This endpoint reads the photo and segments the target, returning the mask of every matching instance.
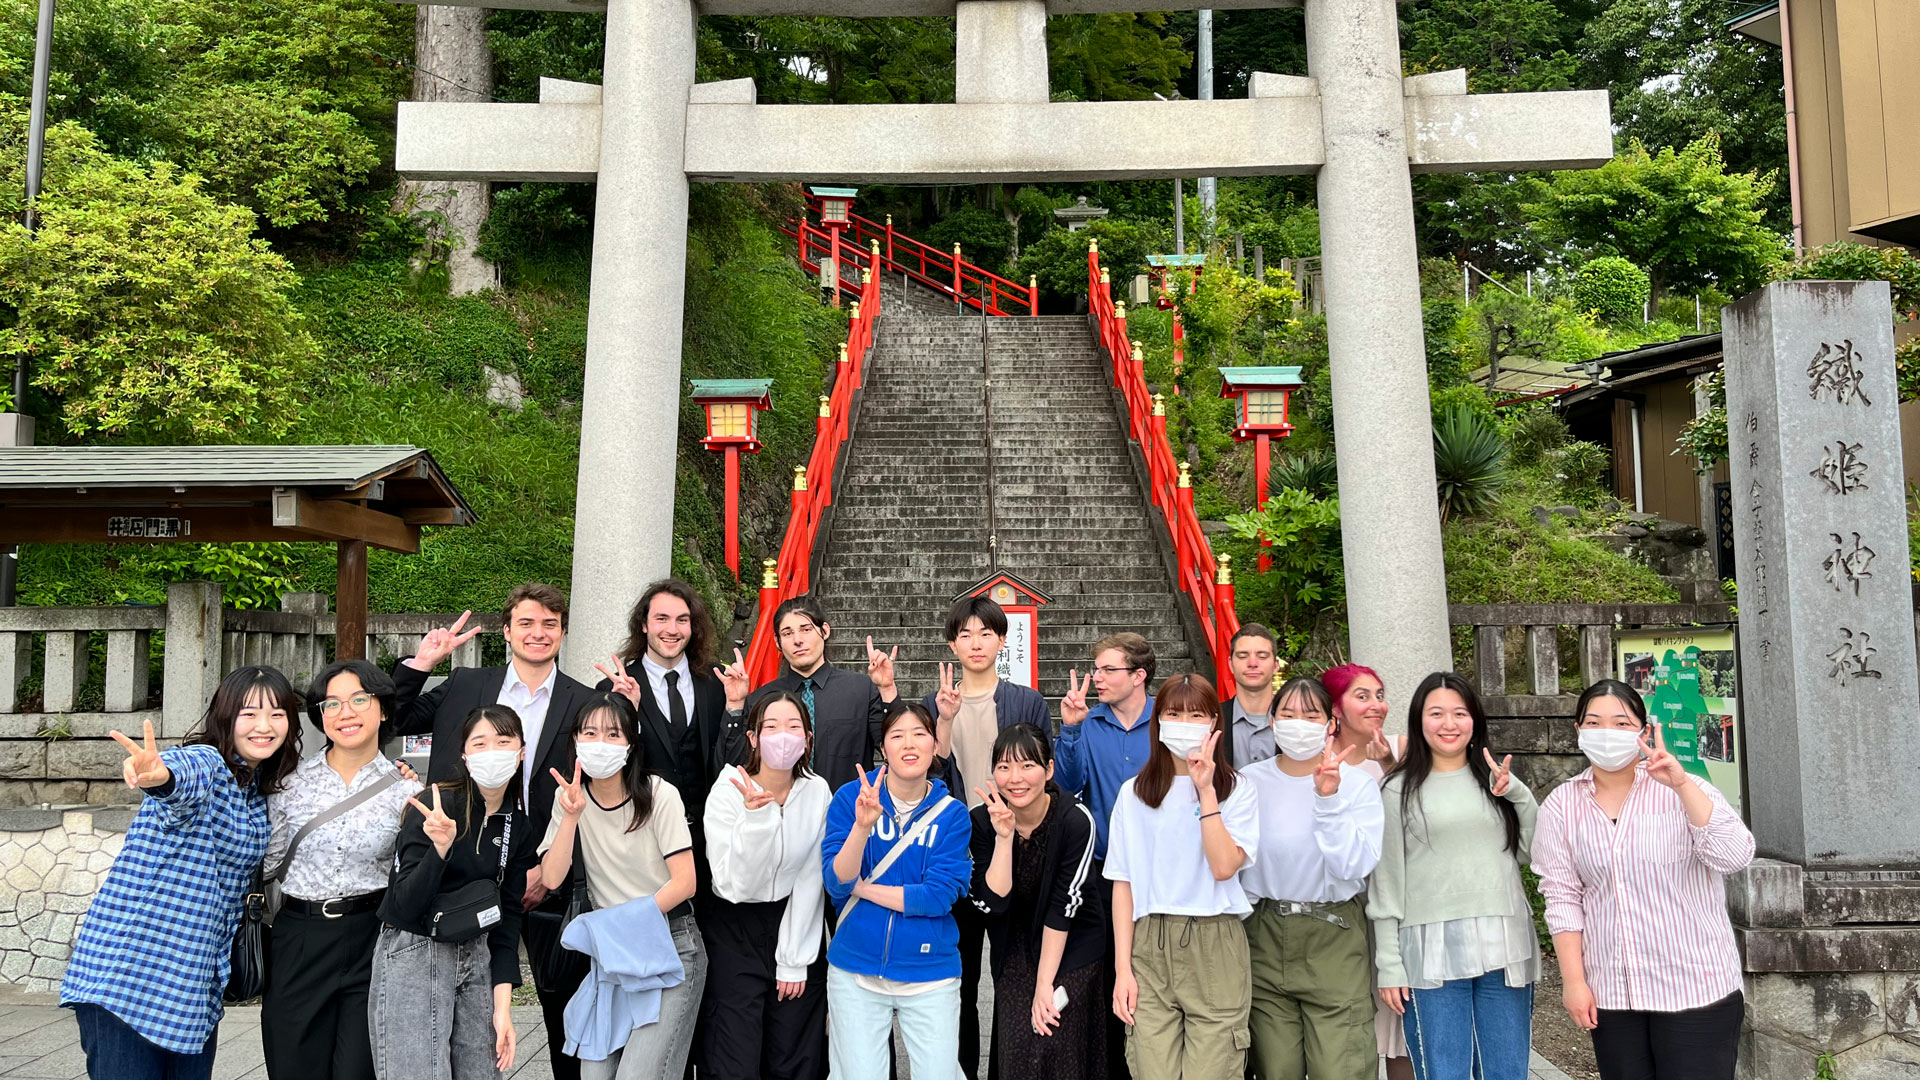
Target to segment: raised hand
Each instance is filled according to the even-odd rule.
[[[1383,728],[1377,728],[1373,733],[1366,747],[1366,759],[1377,761],[1387,761],[1392,759],[1392,749]]]
[[[869,634],[867,642],[868,675],[875,688],[884,691],[895,687],[895,664],[898,652],[898,645],[894,646],[890,652],[880,650],[875,646],[873,637]]]
[[[1646,769],[1650,777],[1671,788],[1677,789],[1688,782],[1688,776],[1678,759],[1665,748],[1663,729],[1657,720],[1646,725],[1640,736],[1641,748],[1647,759]],[[1647,729],[1651,729],[1650,737]]]
[[[441,791],[439,785],[432,785],[432,806],[430,810],[417,799],[410,797],[406,802],[423,815],[423,832],[432,843],[440,857],[444,859],[448,854],[455,836],[456,827],[454,821],[442,809]]]
[[[559,805],[563,816],[570,819],[576,818],[583,812],[586,801],[582,779],[581,763],[576,759],[571,783],[556,769],[550,768],[549,772],[556,782]]]
[[[464,629],[471,615],[471,610],[465,611],[450,627],[436,628],[428,632],[423,638],[414,658],[419,667],[430,670],[449,658],[456,649],[481,633],[482,629],[478,627],[468,630]]]
[[[1504,759],[1497,764],[1489,749],[1483,747],[1483,753],[1486,764],[1491,769],[1490,786],[1491,794],[1497,797],[1505,797],[1510,786],[1512,754],[1506,755]]]
[[[961,707],[962,701],[958,682],[955,676],[953,663],[941,663],[936,699],[939,722],[950,722],[956,718]]]
[[[730,782],[741,794],[747,810],[754,811],[763,808],[774,801],[774,795],[762,788],[749,777],[744,784],[739,776],[729,778]]]
[[[715,667],[715,675],[722,681],[728,709],[734,711],[743,708],[750,692],[750,682],[740,649],[734,649],[734,662],[723,668]]]
[[[116,730],[109,733],[128,753],[128,759],[123,764],[123,778],[129,787],[136,790],[159,787],[165,784],[171,775],[157,748],[152,721],[145,721],[144,726],[144,745],[136,744],[129,738]]]
[[[1077,669],[1069,669],[1069,691],[1062,697],[1060,707],[1062,726],[1074,726],[1084,721],[1089,711],[1086,698],[1087,692],[1091,685],[1091,671],[1084,681],[1078,680]]]
[[[883,810],[879,792],[880,785],[884,780],[886,766],[882,765],[870,782],[864,769],[857,770],[861,787],[855,803],[856,824],[861,828],[870,829],[877,824]]]
[[[1014,816],[1012,808],[1006,803],[996,788],[990,785],[986,788],[975,787],[973,792],[981,798],[988,811],[991,825],[997,837],[1001,839],[1011,839],[1014,833]]]
[[[396,758],[393,762],[396,771],[404,781],[411,783],[420,783],[420,777],[405,760]]]
[[[1208,737],[1202,745],[1188,755],[1187,760],[1190,777],[1197,791],[1211,791],[1215,774],[1215,750],[1223,732],[1215,730]]]
[[[611,681],[611,690],[627,698],[638,709],[640,702],[640,689],[637,680],[628,673],[624,660],[617,655],[610,656],[611,666],[595,662],[594,668]]]
[[[1343,753],[1336,753],[1338,742],[1337,737],[1329,735],[1321,762],[1313,773],[1316,794],[1321,797],[1330,797],[1338,792],[1340,784],[1340,770],[1342,765],[1358,763],[1350,760],[1354,755],[1364,753],[1361,747],[1350,747]]]

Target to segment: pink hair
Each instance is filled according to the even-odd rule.
[[[1355,682],[1362,676],[1367,676],[1384,685],[1384,681],[1371,667],[1350,663],[1329,668],[1318,677],[1336,706]]]

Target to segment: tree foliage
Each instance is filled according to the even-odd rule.
[[[1605,319],[1623,322],[1644,319],[1651,288],[1650,275],[1627,259],[1612,256],[1603,256],[1589,261],[1580,268],[1573,287],[1574,300],[1581,310],[1596,312]]]

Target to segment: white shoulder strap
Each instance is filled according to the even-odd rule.
[[[945,795],[905,833],[862,880],[872,882],[883,876],[900,857],[923,836],[926,831],[946,810],[955,801],[951,795]],[[844,920],[860,901],[859,896],[852,896],[842,910],[840,918]]]

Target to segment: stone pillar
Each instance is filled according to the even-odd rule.
[[[1772,284],[1727,308],[1724,315],[1731,478],[1736,507],[1742,688],[1752,825],[1761,854],[1810,868],[1920,868],[1920,675],[1916,663],[1889,287],[1885,282],[1785,282]]]
[[[486,35],[487,8],[421,4],[416,11],[416,66],[412,99],[417,101],[484,102],[492,99],[492,58]],[[401,200],[412,200],[414,210],[440,215],[444,220],[427,228],[430,245],[445,245],[451,295],[464,295],[500,287],[498,268],[475,254],[480,230],[490,215],[490,184],[486,181],[401,181]]]
[[[1437,501],[1397,23],[1393,0],[1307,0],[1306,21],[1309,67],[1322,92],[1325,163],[1317,180],[1349,616],[1353,660],[1380,670],[1394,706],[1388,722],[1397,725],[1406,716],[1403,705],[1425,674],[1453,668]]]
[[[199,723],[224,674],[222,667],[222,589],[216,582],[175,582],[168,586],[163,674],[162,724],[156,735],[177,740]]]
[[[624,637],[627,612],[650,581],[669,573],[672,549],[689,188],[684,169],[688,97],[695,78],[695,12],[691,0],[610,0],[607,17],[601,139],[582,422],[567,671],[594,682],[592,663],[609,655]]]
[[[959,103],[1046,103],[1050,92],[1046,30],[1047,14],[1045,0],[962,0],[956,6],[956,73],[955,100]]]

